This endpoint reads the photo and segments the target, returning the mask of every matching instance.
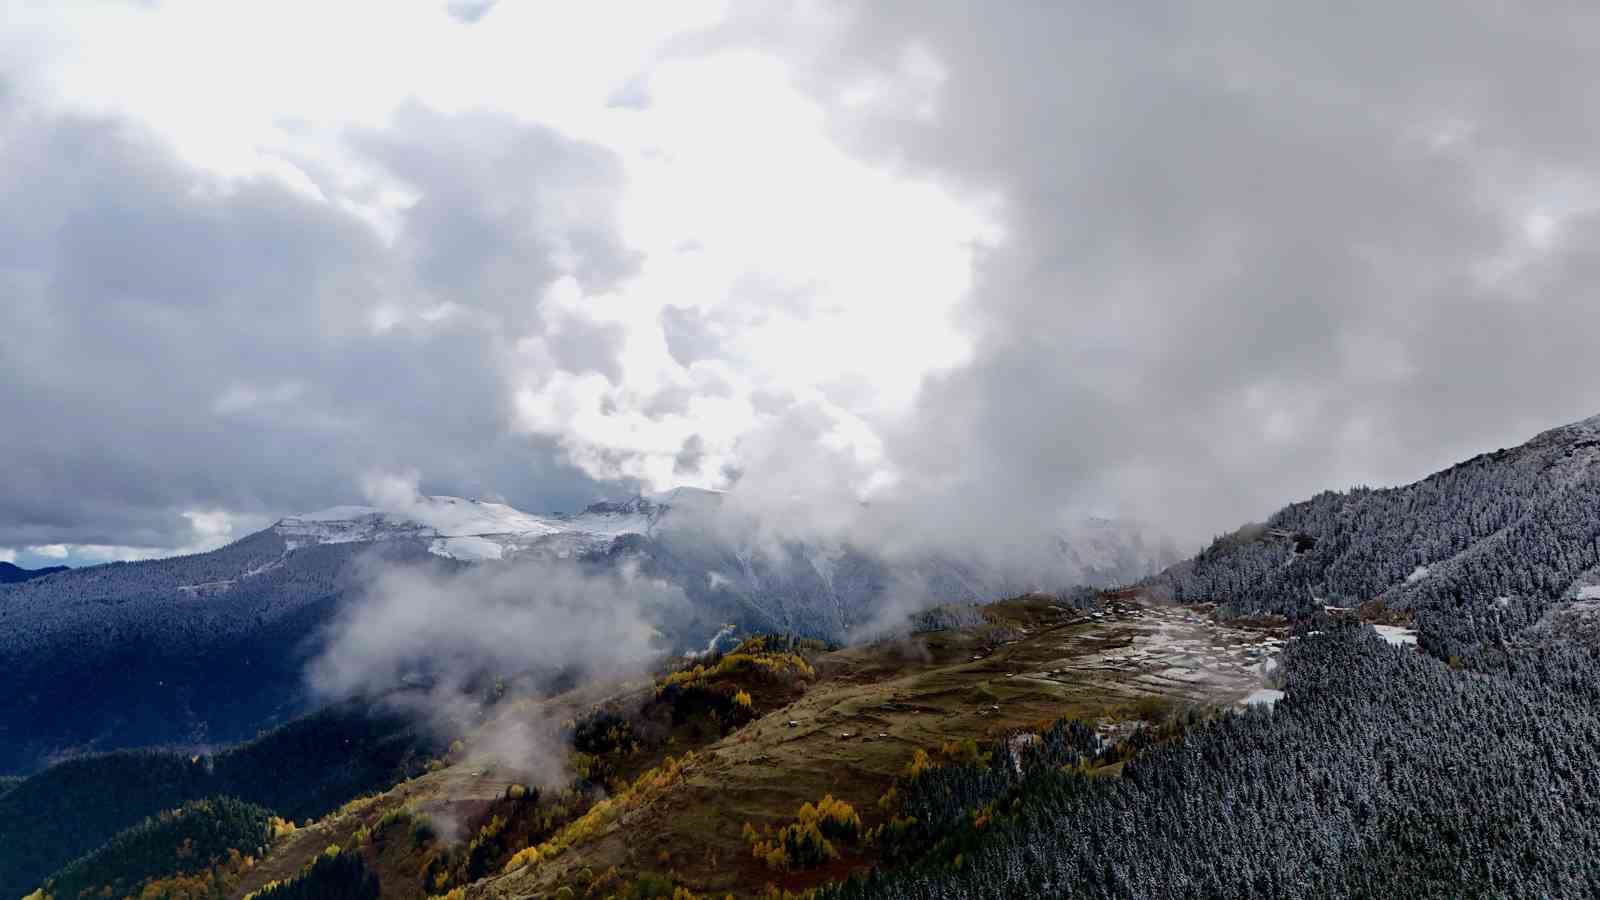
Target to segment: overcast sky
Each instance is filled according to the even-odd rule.
[[[722,488],[775,518],[832,528],[869,500],[880,515],[946,538],[1008,541],[1095,513],[1139,518],[1191,545],[1324,488],[1404,482],[1600,410],[1600,217],[1600,15],[1590,3],[1546,4],[1534,16],[1488,0],[1392,3],[491,3],[0,2],[0,560],[79,563],[210,547],[288,514],[356,500],[375,474],[412,479],[426,492],[496,497],[537,512],[682,484]]]

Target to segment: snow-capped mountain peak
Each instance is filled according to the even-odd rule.
[[[649,534],[668,506],[642,497],[618,503],[600,502],[575,515],[537,516],[498,502],[443,496],[420,495],[397,510],[369,506],[343,505],[281,519],[272,530],[287,540],[291,548],[315,544],[408,539],[429,540],[432,553],[459,559],[498,559],[520,551],[542,549],[564,557],[628,533]]]

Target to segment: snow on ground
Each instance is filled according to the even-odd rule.
[[[425,497],[404,512],[405,517],[432,529],[441,537],[452,537],[497,534],[548,534],[563,530],[545,519],[515,509],[505,504],[451,497]]]
[[[1600,600],[1600,585],[1589,585],[1579,588],[1577,595],[1577,600]]]
[[[1245,705],[1264,705],[1270,707],[1285,696],[1284,691],[1268,688],[1260,688],[1251,692],[1244,700]]]
[[[348,522],[366,517],[381,515],[382,511],[374,507],[351,505],[340,505],[317,511],[296,516],[283,520],[287,522],[292,521],[304,523]]]
[[[1216,702],[1243,705],[1252,692],[1270,688],[1269,674],[1277,665],[1275,658],[1285,642],[1266,630],[1217,623],[1185,607],[1112,604],[1079,620],[1083,627],[1070,632],[1061,648],[1064,654],[1035,671],[1015,675],[1055,683],[1075,684],[1087,679],[1101,685],[1115,683],[1141,695],[1176,696],[1195,702]]]
[[[725,495],[722,491],[690,487],[678,487],[650,495],[648,499],[655,503],[667,505],[679,511],[707,512],[714,511],[719,508]]]
[[[341,506],[303,515],[286,517],[273,526],[274,531],[288,540],[289,549],[310,544],[343,543],[376,539],[382,533],[393,528],[387,524],[385,514],[371,507]],[[414,524],[409,530],[414,533],[417,528]]]
[[[1418,566],[1404,579],[1408,583],[1414,583],[1427,577],[1430,573],[1430,568],[1427,566]]]
[[[503,545],[487,538],[472,536],[436,538],[429,547],[430,552],[437,555],[461,560],[474,561],[503,558],[505,550]]]
[[[552,521],[561,531],[575,531],[591,534],[613,536],[633,533],[638,534],[650,534],[660,513],[640,509],[625,511],[607,511],[593,512],[589,511]]]
[[[1400,626],[1384,625],[1374,625],[1373,627],[1381,637],[1391,644],[1398,645],[1417,645],[1417,633],[1415,629]]]
[[[708,655],[718,650],[718,645],[733,636],[736,631],[736,626],[730,624],[724,626],[714,635],[710,639],[704,650],[700,651],[690,651],[684,655],[689,658],[697,658]]]
[[[536,516],[497,502],[452,497],[423,495],[393,511],[369,506],[344,505],[282,519],[272,527],[294,549],[305,545],[414,538],[432,539],[429,550],[438,555],[470,561],[501,559],[517,551],[532,550],[552,556],[570,556],[628,534],[650,534],[669,507],[643,499],[619,504],[598,504],[572,516]],[[692,505],[714,502],[710,491],[672,496]]]

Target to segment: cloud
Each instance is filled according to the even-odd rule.
[[[521,562],[460,568],[440,564],[404,566],[374,561],[362,577],[362,586],[343,607],[326,631],[324,651],[307,666],[307,681],[315,696],[327,700],[383,695],[447,737],[477,729],[470,751],[475,759],[496,762],[544,783],[556,783],[562,756],[553,723],[509,714],[486,723],[481,679],[531,675],[536,689],[560,675],[615,678],[640,670],[662,652],[653,623],[683,614],[687,601],[680,589],[627,571],[588,572],[569,562]],[[412,684],[413,690],[391,693],[400,684]]]
[[[610,6],[543,27],[536,8],[503,3],[471,27],[444,27],[480,5],[396,9],[394,42],[351,42],[321,30],[268,96],[251,89],[286,35],[272,18],[209,17],[204,5],[111,17],[29,14],[40,35],[0,97],[0,295],[11,318],[0,338],[1,415],[31,427],[0,430],[9,479],[0,496],[0,545],[188,546],[204,530],[185,511],[269,515],[339,502],[366,471],[417,471],[420,491],[499,494],[525,509],[572,508],[599,494],[692,481],[735,488],[729,502],[775,527],[911,546],[1026,546],[1099,512],[1130,516],[1195,542],[1326,487],[1403,481],[1595,411],[1600,321],[1587,294],[1600,226],[1593,166],[1596,19],[1578,7],[1529,20],[1486,2],[1286,10],[1260,2],[984,12],[958,3],[734,6],[720,25],[685,35],[719,10],[619,13]],[[220,104],[151,58],[191,72],[203,61]],[[123,60],[125,25],[158,51]],[[257,175],[224,178],[189,161]]]
[[[509,675],[532,669],[551,673],[570,666],[586,672],[642,663],[651,657],[655,632],[650,622],[684,602],[679,589],[620,571],[589,575],[573,564],[516,563],[453,570],[425,567],[379,566],[370,571],[370,580],[330,627],[326,651],[313,663],[308,677],[315,692],[330,699],[386,690],[410,676],[420,676],[457,689],[482,673]]]
[[[640,74],[628,79],[607,98],[607,107],[640,110],[648,109],[652,103],[647,79]]]
[[[700,311],[692,308],[669,305],[661,307],[660,321],[668,352],[681,365],[687,367],[700,360],[713,358],[717,355],[718,343],[714,331]]]
[[[219,509],[190,509],[180,511],[179,515],[185,524],[178,533],[180,543],[154,546],[138,546],[98,543],[60,543],[36,545],[5,551],[11,554],[10,561],[29,567],[44,565],[90,566],[118,560],[138,560],[199,553],[213,550],[269,524],[271,519],[260,515],[241,514]]]
[[[567,463],[551,438],[510,431],[511,360],[516,340],[551,340],[554,371],[618,373],[616,329],[584,317],[585,292],[609,290],[636,270],[637,257],[620,242],[613,221],[619,172],[608,151],[490,113],[448,116],[411,103],[384,125],[343,132],[345,150],[415,199],[400,211],[391,240],[346,206],[357,189],[324,179],[321,201],[272,177],[220,178],[183,162],[159,139],[126,119],[62,113],[12,103],[0,108],[0,291],[9,321],[0,341],[0,418],[33,425],[0,430],[10,475],[0,497],[0,544],[178,549],[216,535],[215,520],[190,516],[194,509],[260,518],[343,502],[364,471],[419,469],[434,492],[497,491],[523,507],[572,507],[593,498],[599,488]],[[540,311],[548,290],[562,280],[572,283],[576,306],[549,318]]]
[[[1038,529],[1064,509],[1140,515],[1194,542],[1327,487],[1404,481],[1596,411],[1600,374],[1585,362],[1600,339],[1590,283],[1600,232],[1600,191],[1592,172],[1596,60],[1586,49],[1600,34],[1600,19],[1577,7],[1531,22],[1496,4],[1358,4],[1333,12],[1240,2],[1191,6],[1031,7],[1000,16],[964,3],[809,7],[782,17],[747,11],[685,53],[757,45],[789,59],[808,94],[828,110],[827,129],[851,152],[971,196],[993,196],[1001,239],[980,252],[961,318],[974,343],[970,359],[924,380],[912,414],[880,431],[899,500],[929,521],[993,537]]]
[[[575,278],[587,296],[608,291],[638,270],[639,256],[622,244],[616,218],[622,172],[617,158],[601,147],[568,139],[552,129],[491,112],[438,113],[414,101],[402,105],[381,129],[352,129],[347,135],[356,153],[378,165],[418,198],[406,208],[397,248],[429,300],[454,302],[517,321],[537,308],[541,290],[563,276]]]
[[[23,387],[0,410],[49,427],[0,437],[24,480],[0,499],[0,541],[175,548],[195,539],[186,509],[269,516],[345,502],[363,472],[416,470],[428,492],[499,495],[525,509],[573,508],[602,494],[670,486],[685,476],[684,444],[697,436],[699,485],[724,483],[742,437],[789,402],[903,406],[924,369],[959,357],[962,342],[941,314],[962,291],[974,218],[947,196],[846,156],[815,127],[820,109],[795,89],[779,61],[742,51],[712,58],[658,58],[667,38],[722,14],[713,1],[654,12],[603,3],[554,20],[529,6],[500,4],[469,28],[453,24],[482,6],[385,7],[388,40],[347,39],[356,15],[301,35],[294,15],[218,15],[204,4],[101,11],[41,8],[18,22],[31,52],[11,55],[17,88],[0,118],[8,205],[0,214],[0,295],[18,315],[0,342],[0,374]],[[893,327],[906,335],[892,354],[879,352],[876,338]],[[925,314],[905,323],[894,306],[913,296]],[[279,65],[286,44],[296,46],[296,66]]]
[[[697,433],[685,439],[683,445],[674,461],[674,473],[683,476],[693,476],[699,473],[705,461],[706,453],[703,439]]]
[[[484,17],[497,4],[497,0],[449,0],[446,7],[450,15],[464,24],[471,24],[476,23]]]

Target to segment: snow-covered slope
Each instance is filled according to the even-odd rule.
[[[892,560],[868,547],[769,537],[741,514],[725,510],[721,493],[684,488],[620,502],[599,503],[572,514],[533,515],[502,503],[430,495],[381,506],[339,506],[285,518],[269,528],[214,551],[182,557],[89,567],[0,588],[0,666],[7,690],[0,691],[0,770],[27,766],[60,750],[240,739],[302,703],[304,654],[315,648],[349,596],[367,588],[375,568],[392,565],[449,573],[448,557],[526,573],[534,591],[549,559],[564,559],[585,572],[630,571],[681,589],[684,602],[652,624],[671,647],[701,649],[730,623],[742,631],[782,631],[839,641],[874,633],[879,623],[896,624],[895,615],[933,603],[989,599],[1086,580],[1107,585],[1140,577],[1155,569],[1138,548],[1119,554],[1115,526],[1096,522],[1065,538],[1056,572],[1013,572],[968,554]],[[34,735],[27,745],[3,740],[6,733]]]
[[[497,502],[442,496],[417,496],[399,508],[344,505],[282,519],[271,528],[292,550],[315,545],[400,540],[423,541],[435,555],[467,561],[525,558],[584,558],[640,551],[616,540],[635,534],[653,544],[647,554],[659,565],[667,565],[669,557],[701,557],[706,569],[694,576],[711,584],[731,585],[746,580],[749,592],[760,595],[792,593],[793,571],[781,578],[783,585],[761,584],[747,562],[759,552],[750,533],[755,523],[719,519],[723,493],[693,488],[678,488],[621,502],[598,502],[575,514],[534,515]],[[1000,566],[1008,572],[990,571],[997,564],[979,562],[981,555],[947,551],[913,566],[945,569],[941,581],[961,574],[959,594],[987,599],[1005,592],[1038,589],[1045,581],[1110,585],[1141,578],[1176,560],[1175,552],[1143,541],[1136,527],[1109,519],[1092,519],[1049,540],[1037,559]],[[802,567],[804,581],[817,580],[816,590],[832,599],[831,606],[852,605],[838,595],[851,592],[838,581],[840,571],[861,568],[860,549],[833,543],[791,547],[797,554],[783,568]],[[731,564],[730,571],[713,571]]]
[[[466,560],[498,559],[529,553],[566,557],[608,545],[618,536],[629,534],[651,535],[671,505],[642,497],[621,503],[596,503],[578,514],[537,516],[498,502],[423,494],[399,509],[344,505],[282,519],[271,528],[293,548],[320,544],[409,539],[430,541],[430,550],[437,555]],[[708,501],[701,494],[716,496],[710,492],[695,492],[694,502],[702,504]],[[675,491],[666,496],[679,500]]]
[[[1416,617],[1422,646],[1440,657],[1462,656],[1483,645],[1504,645],[1513,635],[1568,605],[1600,594],[1600,420],[1600,415],[1541,433],[1523,445],[1480,455],[1413,484],[1392,488],[1327,492],[1279,511],[1265,523],[1240,529],[1145,584],[1152,592],[1181,602],[1216,601],[1234,615],[1277,613],[1293,617],[1313,613],[1327,605],[1349,607],[1375,600]]]

